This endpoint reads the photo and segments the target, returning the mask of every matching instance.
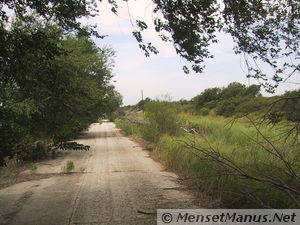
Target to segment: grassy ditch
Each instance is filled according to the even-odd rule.
[[[155,154],[166,163],[168,167],[178,171],[188,181],[198,185],[204,191],[216,198],[222,199],[229,207],[248,208],[259,208],[263,207],[280,208],[299,208],[299,195],[300,185],[299,181],[300,167],[299,143],[290,134],[289,138],[285,132],[288,128],[283,123],[275,127],[265,124],[258,124],[251,120],[244,118],[232,123],[232,118],[226,118],[218,116],[193,116],[189,114],[180,114],[171,103],[153,102],[145,108],[145,113],[140,112],[136,117],[145,121],[144,123],[131,123],[134,117],[132,111],[129,120],[126,116],[116,120],[117,125],[127,134],[137,136],[156,144]]]

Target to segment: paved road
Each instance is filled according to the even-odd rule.
[[[77,141],[91,146],[90,152],[72,151],[55,160],[43,162],[38,165],[37,173],[56,173],[58,174],[45,179],[22,182],[0,190],[0,224],[15,224],[38,225],[51,224],[55,225],[66,224],[98,224],[113,225],[156,224],[156,217],[153,213],[159,208],[197,208],[193,196],[185,191],[175,188],[180,186],[174,178],[177,175],[163,171],[161,165],[155,162],[135,143],[120,135],[114,124],[109,122],[100,124],[93,124],[82,138]],[[74,161],[77,172],[67,175],[60,174],[62,165],[69,159]],[[84,173],[79,173],[81,167],[86,169]]]

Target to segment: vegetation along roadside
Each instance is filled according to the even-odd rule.
[[[118,108],[122,101],[121,95],[115,89],[111,83],[114,52],[111,48],[98,47],[88,35],[84,35],[84,29],[78,30],[65,30],[55,21],[44,22],[37,20],[35,15],[26,15],[26,21],[15,19],[11,24],[11,28],[7,31],[10,38],[6,44],[12,46],[1,62],[0,99],[0,141],[1,145],[0,156],[0,166],[10,159],[15,158],[20,161],[34,161],[55,154],[56,149],[64,149],[87,150],[88,146],[83,146],[73,142],[69,142],[92,123],[105,114],[109,115]]]
[[[154,154],[163,161],[169,167],[182,174],[182,179],[197,185],[200,189],[216,198],[220,198],[228,207],[251,208],[263,207],[268,208],[299,208],[300,192],[299,136],[300,100],[294,97],[300,95],[299,91],[288,92],[281,96],[269,97],[262,97],[260,93],[260,87],[256,85],[247,87],[238,83],[232,83],[228,87],[207,89],[190,101],[185,100],[174,102],[162,100],[154,100],[146,99],[133,106],[123,107],[116,122],[117,126],[121,128],[126,134],[137,136],[155,145]]]

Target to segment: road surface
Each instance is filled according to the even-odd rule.
[[[0,190],[0,224],[37,225],[51,224],[55,225],[66,224],[98,224],[113,225],[156,224],[156,208],[201,208],[191,194],[182,190],[181,185],[176,182],[176,175],[162,170],[162,166],[151,159],[146,151],[142,150],[137,144],[125,137],[121,136],[114,124],[110,122],[105,122],[101,124],[96,123],[91,125],[88,131],[77,142],[91,146],[90,151],[68,151],[62,156],[54,160],[50,160],[39,163],[36,173],[52,175],[47,178],[18,183]],[[67,160],[72,160],[75,165],[75,172],[68,174],[60,174]]]

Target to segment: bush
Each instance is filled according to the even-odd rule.
[[[141,130],[142,128],[140,126],[132,124],[127,121],[125,120],[127,119],[121,119],[119,118],[115,120],[115,122],[117,126],[118,127],[127,135],[132,135],[141,136]]]
[[[21,168],[21,167],[23,164],[23,163],[20,159],[19,160],[17,156],[12,157],[14,158],[5,157],[4,160],[5,165],[4,170],[10,174],[11,173],[18,174],[20,172]]]
[[[108,113],[107,118],[109,121],[114,122],[117,117],[117,114],[115,113]]]
[[[222,115],[226,117],[228,117],[233,116],[235,112],[235,108],[236,106],[234,102],[232,101],[234,100],[225,100],[223,101],[218,105],[217,109],[217,113],[218,115]]]
[[[274,109],[275,113],[280,113],[282,112],[284,118],[288,120],[293,122],[298,123],[300,122],[300,90],[296,90],[298,91],[293,91],[287,92],[283,95],[282,96],[283,99],[276,104]]]
[[[207,116],[209,113],[209,109],[205,107],[204,107],[199,110],[199,114],[203,116]]]
[[[272,100],[270,98],[259,96],[260,97],[247,98],[238,105],[237,106],[235,110],[235,114],[242,114],[240,115],[246,114],[260,112],[258,113],[263,113],[266,108],[267,105],[271,103]]]
[[[154,127],[149,125],[148,126],[144,126],[141,130],[141,138],[142,138],[149,142],[154,142],[154,143],[158,142],[159,138],[160,138],[160,134],[158,130]]]
[[[49,143],[46,141],[38,141],[34,143],[32,147],[27,147],[27,149],[21,152],[21,158],[27,161],[33,161],[46,158],[50,154],[51,150],[49,148]]]
[[[182,115],[186,121],[188,126],[198,130],[201,135],[185,134],[179,137],[164,136],[160,139],[156,152],[168,165],[175,169],[179,170],[182,175],[189,177],[197,177],[202,178],[193,180],[200,187],[217,198],[221,198],[225,202],[229,203],[231,207],[252,208],[262,207],[262,202],[266,206],[277,208],[293,208],[297,206],[293,200],[293,195],[264,182],[259,181],[259,179],[264,180],[267,176],[270,181],[281,182],[295,190],[299,190],[299,184],[295,178],[289,174],[288,167],[296,172],[296,177],[299,172],[299,143],[297,144],[290,138],[286,140],[282,140],[278,139],[278,135],[282,133],[285,129],[275,129],[271,126],[265,125],[260,127],[260,132],[272,142],[272,146],[264,139],[250,123],[244,120],[235,122],[232,126],[228,126],[229,119],[221,117],[206,118],[204,119],[198,116]],[[231,170],[233,165],[235,165],[240,168],[248,175],[257,179],[255,180],[247,177],[239,176],[236,170]],[[285,161],[275,156],[278,153],[283,156]],[[287,167],[284,163],[289,163]],[[219,163],[223,160],[224,163]],[[228,167],[224,166],[227,163]]]
[[[74,165],[73,161],[69,160],[66,162],[66,165],[62,167],[62,171],[65,173],[69,173],[74,169]]]
[[[64,142],[74,139],[78,134],[106,113],[110,113],[117,109],[121,102],[121,96],[109,82],[112,77],[111,72],[113,50],[106,48],[100,48],[89,38],[73,34],[66,34],[54,24],[40,22],[23,24],[16,21],[12,24],[10,32],[12,40],[21,37],[31,38],[32,33],[43,34],[42,44],[37,46],[32,45],[29,51],[25,50],[28,46],[24,48],[21,54],[17,48],[12,48],[6,59],[18,57],[15,64],[9,63],[1,63],[1,76],[6,77],[7,82],[0,82],[0,144],[0,165],[4,164],[4,158],[17,155],[24,160],[33,160],[44,157],[47,152],[42,143],[35,146],[37,141],[46,139],[53,143]],[[47,50],[51,46],[56,48],[55,53]]]
[[[35,163],[31,163],[29,164],[29,168],[32,172],[33,171],[37,170],[37,165]]]
[[[160,135],[165,134],[173,135],[177,135],[179,133],[180,129],[180,121],[177,115],[178,113],[178,109],[174,103],[159,101],[150,101],[152,102],[148,102],[145,106],[145,115],[148,120],[150,124],[148,126],[150,127],[146,130],[149,132],[152,132],[152,134],[155,134],[154,141],[158,141]]]

